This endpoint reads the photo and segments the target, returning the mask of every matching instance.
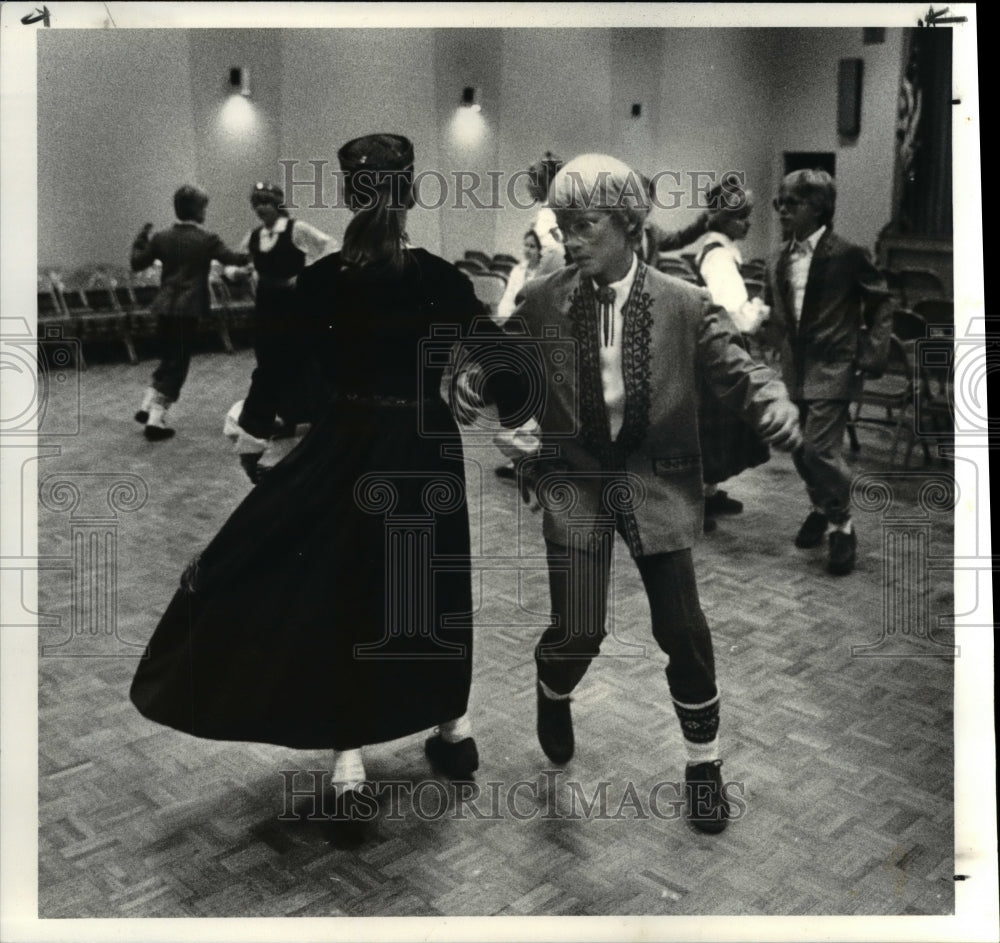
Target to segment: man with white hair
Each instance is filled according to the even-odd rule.
[[[739,334],[725,310],[713,304],[707,292],[649,268],[633,250],[649,210],[649,198],[640,176],[614,157],[587,153],[567,163],[554,178],[548,197],[574,264],[526,285],[512,319],[521,319],[526,334],[539,341],[546,390],[538,410],[540,450],[519,463],[527,496],[532,485],[543,512],[553,619],[536,646],[538,737],[545,754],[555,763],[567,763],[575,749],[569,697],[597,655],[604,636],[607,594],[615,532],[625,539],[642,578],[650,604],[653,636],[668,657],[666,677],[687,748],[686,783],[689,821],[704,832],[721,832],[731,814],[721,779],[718,736],[719,702],[711,635],[699,602],[691,549],[702,528],[703,501],[698,429],[698,378],[703,377],[719,398],[750,421],[771,445],[788,449],[799,443],[797,412],[773,371],[753,361],[735,339]],[[576,362],[544,355],[545,338],[573,338]]]

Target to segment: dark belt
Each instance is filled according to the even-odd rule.
[[[263,287],[274,288],[293,288],[296,283],[297,276],[292,276],[285,278],[272,277],[258,273],[258,285]]]
[[[367,405],[401,407],[413,407],[420,406],[430,408],[435,406],[447,408],[447,404],[439,397],[419,398],[392,396],[370,393],[335,393],[332,398],[333,403],[346,403]]]

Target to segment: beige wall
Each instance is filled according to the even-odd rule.
[[[173,219],[172,194],[179,184],[196,179],[197,166],[188,33],[184,31],[43,30],[38,34],[38,260],[40,264],[72,267],[92,262],[126,263],[132,239],[146,220],[165,226]]]
[[[189,30],[191,93],[194,107],[195,153],[198,181],[210,194],[207,224],[230,243],[236,244],[257,221],[249,204],[249,192],[256,181],[274,179],[278,159],[282,81],[280,65],[280,35],[274,30]],[[231,65],[249,69],[251,97],[247,99],[232,92],[228,83]]]
[[[328,175],[338,169],[336,150],[351,138],[374,131],[406,134],[412,141],[422,167],[436,166],[438,154],[434,69],[434,35],[432,30],[344,30],[285,31],[281,33],[282,86],[280,158],[299,162],[298,176],[310,180],[314,171],[306,162],[326,160]],[[294,214],[340,238],[350,216],[345,209],[308,209],[304,201],[313,193],[309,188],[296,188],[296,203],[302,207]],[[407,226],[412,241],[437,252],[440,247],[440,225],[438,212],[413,212]],[[333,189],[323,202],[333,203]]]
[[[897,97],[904,35],[902,30],[887,30],[885,44],[863,46],[860,28],[819,30],[773,30],[775,68],[773,78],[774,93],[772,163],[775,180],[779,180],[783,167],[780,156],[786,151],[823,151],[835,153],[838,193],[835,226],[842,236],[873,249],[878,234],[891,217]],[[836,126],[838,61],[842,58],[864,59],[860,135],[854,140],[839,139]]]
[[[124,261],[134,233],[147,218],[162,226],[172,219],[170,197],[177,184],[194,179],[210,191],[209,224],[230,242],[241,239],[253,221],[246,195],[255,179],[285,180],[279,159],[296,160],[298,179],[311,178],[310,160],[326,161],[325,200],[331,202],[337,148],[351,137],[378,129],[406,133],[415,143],[418,171],[502,173],[504,182],[550,149],[564,157],[595,150],[611,152],[648,173],[670,169],[681,177],[661,183],[660,197],[677,201],[677,208],[654,210],[657,222],[672,229],[693,219],[693,174],[743,170],[759,199],[744,254],[764,255],[777,240],[770,202],[781,173],[785,150],[831,150],[837,154],[839,194],[837,227],[846,237],[870,246],[889,217],[892,187],[892,149],[902,33],[889,29],[884,46],[861,46],[861,28],[814,30],[749,29],[477,30],[272,30],[44,31],[39,43],[39,260],[68,267],[92,261]],[[454,259],[466,248],[517,253],[535,210],[512,207],[502,191],[502,209],[455,208],[453,198],[439,209],[415,209],[408,223],[412,241]],[[861,134],[855,142],[839,141],[836,132],[837,62],[850,55],[865,58]],[[312,190],[296,188],[296,215],[339,237],[349,217],[344,209],[310,208]],[[476,86],[481,107],[479,136],[463,138],[455,123],[462,87]],[[252,99],[232,105],[225,83],[234,64],[250,68]],[[430,179],[424,196],[434,198],[438,186]],[[632,103],[643,105],[639,119],[631,117]],[[489,202],[486,186],[477,195]]]

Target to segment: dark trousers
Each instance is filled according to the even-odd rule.
[[[196,334],[197,319],[177,316],[164,316],[157,319],[157,342],[160,361],[152,376],[152,387],[163,396],[166,404],[173,403],[178,399],[189,370],[191,355],[191,343]]]
[[[604,637],[608,587],[615,534],[611,531],[595,536],[586,547],[569,549],[546,541],[552,617],[534,652],[540,680],[555,693],[567,694],[575,688],[598,653]],[[690,549],[635,559],[649,600],[653,636],[670,660],[665,671],[672,698],[687,704],[701,704],[717,697],[711,634],[700,605]]]
[[[313,420],[315,410],[322,397],[302,332],[294,318],[294,288],[269,286],[262,283],[258,286],[254,325],[254,349],[257,365],[253,372],[250,385],[239,421],[241,427],[256,438],[269,438],[274,431],[276,415],[288,426]]]
[[[805,483],[812,504],[823,511],[832,523],[843,524],[850,516],[850,498],[851,476],[842,454],[844,437],[849,416],[849,400],[813,400],[797,402],[804,444],[793,453],[793,461],[800,476]]]

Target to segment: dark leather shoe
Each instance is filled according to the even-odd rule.
[[[725,829],[731,816],[731,809],[724,794],[721,773],[722,760],[716,760],[708,762],[687,765],[685,779],[686,813],[689,823],[701,831],[709,833],[719,833]]]
[[[479,757],[476,742],[471,736],[456,743],[445,741],[439,733],[425,740],[425,753],[432,766],[453,781],[469,781],[473,779],[473,774],[479,765]]]
[[[806,549],[818,546],[822,543],[828,524],[828,517],[824,514],[815,510],[810,513],[801,526],[795,538],[795,546],[801,549]]]
[[[717,528],[717,521],[712,517],[706,515],[703,519],[703,533],[707,534],[714,532]]]
[[[830,532],[829,539],[829,554],[827,570],[831,575],[848,575],[853,571],[855,564],[857,540],[853,530],[849,533],[835,530]]]
[[[250,480],[254,485],[258,484],[262,476],[263,472],[260,466],[261,453],[240,453],[239,458],[241,466]]]
[[[170,428],[146,425],[144,431],[145,438],[150,441],[160,441],[172,438],[175,434],[175,430]]]
[[[537,736],[544,753],[554,764],[565,764],[573,757],[575,744],[569,698],[557,700],[548,698],[537,683]]]
[[[495,473],[498,478],[509,480],[514,480],[516,476],[516,471],[514,462],[509,463],[495,468]]]
[[[147,410],[139,409],[134,415],[135,421],[143,425],[147,423],[149,418],[149,414]]]
[[[720,490],[714,494],[705,498],[705,513],[709,515],[732,514],[738,514],[742,512],[744,507],[743,503],[728,496],[727,492]]]
[[[329,819],[329,833],[330,843],[336,847],[345,849],[354,848],[363,843],[368,834],[370,826],[377,814],[378,808],[376,799],[369,784],[363,783],[358,788],[340,792],[336,795],[333,813]]]

